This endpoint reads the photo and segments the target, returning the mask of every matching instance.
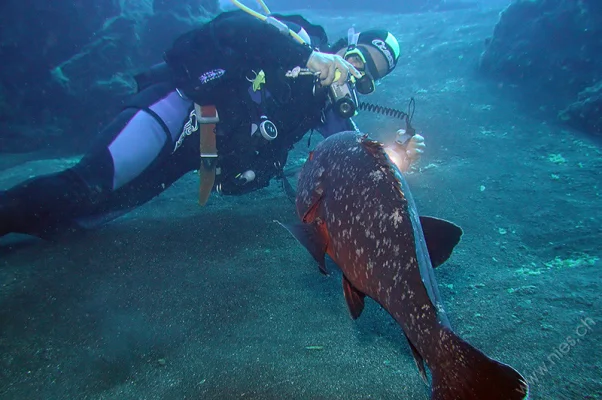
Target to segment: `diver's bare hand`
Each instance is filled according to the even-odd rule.
[[[418,161],[423,153],[426,146],[424,137],[419,134],[415,134],[409,139],[405,145],[405,151],[406,155],[411,163]],[[400,138],[405,135],[406,131],[402,129],[397,131],[397,137]]]
[[[307,68],[315,72],[319,75],[322,86],[329,86],[336,80],[337,83],[341,85],[347,81],[350,73],[357,78],[362,77],[355,67],[338,55],[313,51],[307,63]],[[340,73],[340,76],[336,76],[337,69]]]

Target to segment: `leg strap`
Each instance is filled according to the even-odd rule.
[[[195,111],[198,120],[201,125],[200,130],[200,157],[201,159],[199,171],[200,180],[199,195],[199,205],[205,205],[210,195],[215,182],[217,157],[218,157],[217,150],[215,130],[216,124],[219,120],[218,114],[215,106],[200,106],[195,103]]]

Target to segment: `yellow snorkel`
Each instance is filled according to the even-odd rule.
[[[302,44],[306,44],[306,42],[295,32],[289,29],[287,25],[273,17],[270,16],[271,12],[263,0],[256,0],[257,2],[267,15],[264,15],[257,12],[246,6],[237,0],[231,0],[234,5],[243,11],[271,25],[276,27],[281,33],[290,35],[297,41]]]

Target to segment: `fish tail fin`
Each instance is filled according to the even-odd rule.
[[[432,376],[432,400],[480,400],[484,399],[493,400],[529,400],[529,390],[527,382],[518,372],[511,367],[488,357],[447,329],[447,339],[444,343],[445,350],[439,353],[442,358],[435,363],[436,368],[431,368]]]

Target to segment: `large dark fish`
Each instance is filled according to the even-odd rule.
[[[376,301],[398,322],[406,336],[422,378],[428,383],[424,362],[431,371],[431,398],[438,400],[503,400],[528,399],[528,387],[524,378],[510,366],[491,359],[456,335],[451,328],[441,302],[432,268],[445,262],[460,239],[462,232],[460,228],[444,220],[418,216],[414,202],[405,180],[387,156],[381,144],[355,132],[343,132],[327,138],[318,145],[302,169],[299,179],[296,201],[297,211],[303,224],[285,226],[310,252],[317,261],[322,272],[326,274],[325,253],[342,269],[344,294],[352,317],[358,319],[364,307],[364,297],[368,296]]]

